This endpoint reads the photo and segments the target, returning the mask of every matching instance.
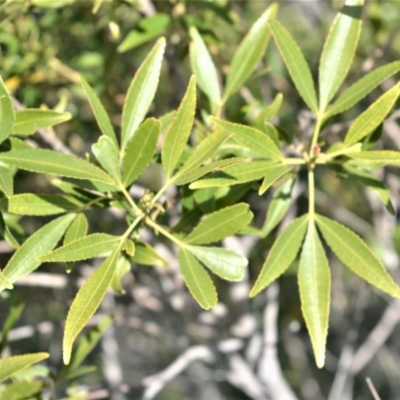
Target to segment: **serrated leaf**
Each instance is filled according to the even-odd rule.
[[[121,173],[119,163],[119,158],[118,149],[110,138],[106,136],[101,136],[96,144],[92,144],[92,151],[98,161],[103,168],[118,182],[121,180]]]
[[[38,257],[48,252],[55,247],[74,217],[72,214],[60,217],[45,225],[30,236],[15,252],[3,270],[3,274],[11,283],[15,283],[19,279],[35,270],[40,264],[37,260]],[[0,292],[5,288],[0,285]]]
[[[311,340],[317,365],[320,369],[324,366],[325,358],[325,348],[328,331],[330,300],[331,285],[330,270],[323,246],[320,240],[313,220],[310,220],[301,253],[298,272],[298,281],[302,310],[303,314]]]
[[[197,79],[197,82],[202,91],[206,94],[210,102],[211,113],[215,113],[221,101],[221,94],[218,76],[214,63],[208,50],[202,38],[195,27],[192,26],[189,31],[192,42],[190,46],[190,58],[191,68]]]
[[[197,168],[204,162],[214,156],[222,144],[228,140],[232,135],[232,134],[225,131],[221,129],[217,129],[196,146],[184,164],[175,175],[173,179],[175,182],[180,180],[185,174],[193,172]]]
[[[260,196],[261,195],[267,191],[276,181],[291,170],[293,168],[289,165],[278,165],[267,169],[269,170],[268,171],[264,177],[264,178],[258,192]]]
[[[137,129],[145,117],[153,100],[158,84],[163,56],[165,47],[165,38],[160,38],[145,59],[136,73],[131,83],[126,96],[126,100],[124,104],[122,115],[122,126],[121,155],[124,154],[126,146],[134,135]]]
[[[167,179],[171,176],[181,157],[183,151],[189,138],[194,120],[196,101],[196,77],[193,75],[190,80],[186,93],[181,103],[173,120],[169,126],[163,143],[162,152],[162,163]]]
[[[218,211],[207,215],[192,231],[184,240],[185,243],[195,245],[211,243],[216,242],[224,238],[235,234],[249,223],[253,216],[247,204],[241,203]]]
[[[296,257],[301,246],[307,226],[308,220],[308,214],[307,214],[293,220],[280,234],[274,243],[263,266],[255,284],[250,293],[250,297],[254,297],[287,270]]]
[[[0,165],[0,188],[6,196],[12,196],[13,194],[13,176],[9,169],[4,166]]]
[[[317,113],[318,109],[317,101],[317,97],[314,84],[308,64],[301,50],[289,32],[277,21],[271,21],[269,25],[276,44],[292,79],[300,95],[312,112]]]
[[[12,132],[15,120],[15,111],[13,106],[12,101],[8,92],[1,77],[0,78],[0,143],[7,139]]]
[[[332,220],[317,214],[316,218],[317,226],[321,231],[326,242],[342,263],[352,270],[352,271],[371,284],[383,291],[394,297],[400,298],[400,289],[391,277],[381,262],[359,236],[346,227]]]
[[[245,147],[252,151],[256,156],[275,160],[279,160],[283,158],[279,148],[272,139],[268,137],[265,133],[254,128],[218,119],[214,117],[210,117],[211,122],[218,127],[227,131],[228,132],[233,133],[232,140],[240,145]]]
[[[140,126],[134,136],[130,141],[127,146],[126,154],[125,154],[123,162],[123,182],[124,186],[128,186],[140,176],[152,160],[155,150],[156,150],[158,138],[161,131],[161,126],[160,122],[153,118],[149,118]]]
[[[222,101],[225,103],[233,94],[237,92],[244,83],[250,76],[255,68],[262,58],[270,38],[270,33],[268,29],[268,22],[276,17],[278,9],[278,3],[272,3],[253,25],[245,37],[240,44],[231,62],[230,68],[226,80],[226,85]]]
[[[48,353],[41,352],[41,353],[28,354],[17,356],[10,357],[0,360],[0,382],[5,380],[9,378],[15,374],[27,368],[31,365],[35,363],[39,362],[49,357]]]
[[[131,260],[138,264],[163,267],[168,264],[166,260],[162,257],[148,244],[144,242],[140,242],[136,241],[135,244],[135,252]]]
[[[325,42],[321,56],[319,70],[319,82],[320,110],[324,110],[337,91],[344,80],[352,63],[359,38],[362,23],[361,19],[362,7],[364,0],[346,0],[342,8],[336,17],[331,27]]]
[[[279,164],[274,164],[269,161],[256,160],[248,163],[242,163],[232,164],[222,168],[217,172],[213,173],[207,177],[190,184],[190,189],[197,189],[211,187],[218,187],[229,186],[248,182],[258,180],[264,177],[268,177],[268,182],[272,183],[285,173],[291,169],[291,166]]]
[[[275,190],[271,201],[268,207],[266,219],[262,228],[262,236],[266,237],[282,220],[289,208],[291,203],[291,192],[293,187],[294,179],[288,179],[285,183]]]
[[[193,255],[187,249],[180,249],[178,256],[180,271],[191,294],[201,307],[205,309],[209,309],[215,306],[218,300],[215,287],[209,275]]]
[[[230,281],[239,281],[243,279],[244,275],[244,270],[248,263],[247,259],[243,255],[232,250],[222,248],[195,246],[190,245],[185,248],[189,251],[202,263],[211,271],[223,279]]]
[[[33,172],[56,175],[78,179],[85,179],[98,181],[113,184],[112,178],[106,173],[99,168],[82,159],[50,150],[40,149],[31,149],[27,150],[14,150],[0,154],[0,161],[12,164],[19,168]]]
[[[396,61],[378,68],[370,72],[352,85],[343,92],[336,101],[327,108],[325,114],[325,118],[327,118],[342,112],[348,109],[357,103],[367,95],[375,88],[377,87],[384,81],[396,73],[400,71],[400,61]]]
[[[111,286],[115,293],[121,294],[125,294],[125,291],[122,286],[122,279],[126,274],[130,272],[131,268],[131,263],[129,259],[126,255],[121,253],[119,258],[118,259],[115,269],[115,271],[112,282],[111,281]]]
[[[400,166],[400,152],[387,150],[382,150],[378,151],[362,151],[353,153],[345,154],[352,159],[350,162],[352,164],[361,165],[360,166],[372,164],[378,164],[378,168],[380,166],[389,165]]]
[[[344,144],[348,147],[360,141],[380,125],[392,108],[400,94],[400,86],[396,85],[384,94],[365,111],[357,117],[351,126],[345,137]]]
[[[37,194],[27,193],[25,194],[20,194],[0,199],[0,209],[13,214],[22,215],[42,216],[47,215],[53,215],[67,212],[68,211],[75,210],[83,204],[72,196],[64,195],[57,195]]]
[[[96,270],[80,289],[75,298],[70,308],[68,313],[64,332],[63,345],[63,360],[66,365],[70,363],[72,346],[75,339],[88,321],[96,311],[106,293],[106,292],[112,281],[116,265],[120,252],[120,246],[117,246],[110,255]]]
[[[110,138],[118,149],[118,143],[115,132],[112,126],[108,115],[98,96],[83,77],[81,75],[81,83],[85,91],[87,97],[91,106],[93,112],[102,134]]]
[[[75,218],[71,224],[66,231],[63,243],[65,245],[70,243],[87,235],[88,226],[88,222],[84,214],[83,213],[79,213]]]
[[[79,261],[96,257],[101,257],[108,256],[121,239],[120,237],[102,233],[95,233],[75,240],[50,252],[38,257],[38,261],[43,262],[56,262]]]
[[[45,128],[56,125],[69,120],[72,118],[72,114],[68,112],[58,112],[53,110],[31,109],[27,109],[25,110],[21,110],[16,112],[16,117],[12,132],[12,134],[16,134],[26,136],[32,135],[40,129]]]

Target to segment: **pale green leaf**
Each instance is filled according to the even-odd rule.
[[[106,293],[106,292],[112,281],[116,265],[120,252],[120,246],[117,246],[110,255],[96,270],[80,289],[75,298],[70,308],[68,313],[64,332],[63,345],[63,358],[64,364],[69,364],[71,357],[71,351],[74,340],[97,309]]]
[[[13,106],[12,101],[8,92],[1,77],[0,78],[0,143],[7,139],[12,132],[15,120],[15,111]]]
[[[76,240],[81,238],[87,235],[88,226],[88,222],[84,214],[83,213],[79,213],[75,218],[71,224],[66,231],[63,243],[65,245]]]
[[[203,267],[191,253],[185,249],[180,249],[178,257],[180,271],[191,294],[201,307],[205,309],[209,309],[215,306],[218,300],[215,287],[210,277]]]
[[[41,391],[44,385],[43,381],[36,381],[29,380],[31,381],[16,381],[6,385],[2,387],[2,389],[0,392],[0,400],[18,400],[37,399],[40,391]]]
[[[335,221],[329,219],[320,215],[316,215],[316,220],[318,227],[321,231],[325,240],[332,250],[344,265],[351,269],[355,273],[368,282],[383,291],[394,297],[400,298],[400,289],[391,277],[381,262],[359,236],[344,226]]]
[[[31,149],[27,150],[14,150],[0,154],[0,161],[12,164],[19,168],[33,172],[56,175],[79,179],[85,179],[98,181],[113,184],[112,178],[106,173],[94,165],[82,159],[50,150],[40,149]]]
[[[191,68],[197,79],[197,82],[202,91],[206,94],[210,102],[211,113],[215,113],[221,102],[221,96],[220,85],[216,69],[210,54],[202,38],[195,27],[191,27],[189,32],[192,40],[190,47],[190,58]]]
[[[250,223],[253,216],[247,204],[240,203],[236,205],[222,209],[206,216],[192,231],[185,239],[185,243],[194,245],[211,243],[219,241],[226,237],[233,235]]]
[[[276,181],[291,170],[293,168],[289,165],[278,165],[267,169],[269,170],[266,174],[259,189],[259,195],[261,195],[267,191]]]
[[[272,3],[253,25],[245,37],[240,44],[233,57],[227,77],[225,91],[223,97],[223,103],[225,103],[233,94],[237,92],[244,83],[250,76],[262,58],[270,38],[270,33],[268,29],[268,22],[274,19],[278,10],[278,3]]]
[[[225,130],[230,133],[233,133],[232,140],[239,144],[239,145],[247,148],[257,156],[260,157],[277,160],[282,159],[282,155],[279,148],[272,139],[268,137],[265,133],[254,128],[226,121],[212,117],[209,118],[216,126]]]
[[[327,118],[342,112],[356,104],[384,81],[396,73],[400,71],[400,61],[396,61],[375,69],[360,79],[344,91],[335,102],[326,109],[325,118]]]
[[[35,363],[39,362],[49,357],[48,353],[41,352],[41,353],[26,354],[17,356],[14,356],[3,359],[0,360],[0,382],[1,382],[11,377],[15,374],[27,368],[31,365]]]
[[[123,162],[123,182],[124,186],[128,186],[140,176],[151,161],[155,152],[159,135],[161,131],[161,126],[160,122],[153,118],[149,118],[140,126],[134,136],[128,144],[125,156]]]
[[[115,132],[112,126],[108,115],[98,96],[82,76],[81,77],[81,82],[92,109],[97,122],[103,135],[109,137],[118,149],[118,143]]]
[[[129,259],[125,254],[121,253],[119,257],[115,267],[115,271],[111,284],[111,286],[115,293],[120,294],[125,294],[125,291],[122,286],[122,279],[126,274],[130,272],[131,268],[131,263]]]
[[[7,289],[13,289],[13,285],[1,271],[0,269],[0,287],[3,287]]]
[[[321,56],[319,70],[319,82],[320,110],[324,110],[337,91],[344,80],[352,63],[359,38],[362,23],[361,16],[364,0],[346,0],[343,7],[337,15],[331,27],[325,42]]]
[[[53,110],[31,109],[24,110],[16,111],[16,118],[14,126],[11,134],[16,134],[26,136],[32,135],[40,129],[45,128],[59,124],[66,121],[70,120],[72,117],[71,113],[67,112],[58,112]]]
[[[297,256],[303,240],[307,226],[308,220],[308,213],[296,219],[282,231],[274,243],[263,266],[255,284],[250,293],[250,297],[254,297],[287,270]]]
[[[318,109],[316,92],[310,69],[304,56],[294,39],[286,29],[277,21],[271,21],[269,25],[276,44],[292,79],[299,93],[312,112],[317,113]]]
[[[102,233],[96,233],[83,237],[79,238],[50,252],[38,257],[38,261],[43,262],[56,262],[79,261],[96,257],[101,257],[108,256],[119,242],[121,238],[120,237]]]
[[[323,246],[320,240],[313,220],[310,220],[301,253],[298,272],[298,281],[302,310],[303,314],[311,340],[317,365],[320,369],[324,366],[326,341],[328,331],[330,300],[331,285],[330,270]]]
[[[0,188],[6,196],[10,196],[13,195],[13,176],[9,169],[2,165],[0,165]]]
[[[161,68],[162,60],[166,43],[164,38],[160,38],[145,59],[136,73],[129,87],[123,109],[122,116],[122,126],[121,155],[124,154],[126,146],[134,135],[137,129],[145,117],[153,100],[158,84]]]
[[[400,86],[396,85],[384,94],[365,111],[355,119],[345,137],[344,144],[348,147],[360,141],[380,125],[392,108],[400,94]]]
[[[293,186],[294,179],[288,179],[285,183],[275,190],[271,201],[268,207],[266,219],[262,228],[262,236],[266,237],[282,220],[289,208],[291,203],[291,194]]]
[[[74,197],[66,195],[57,195],[39,194],[28,193],[24,194],[20,194],[11,196],[7,198],[0,198],[0,209],[13,214],[22,215],[42,216],[47,215],[53,215],[67,212],[68,211],[75,210],[83,204],[74,198]]]
[[[162,163],[167,179],[171,176],[181,157],[183,151],[189,138],[194,120],[196,101],[196,79],[194,75],[192,75],[185,95],[181,103],[173,120],[169,126],[163,143],[162,152]]]
[[[185,247],[202,263],[211,271],[223,279],[230,281],[239,281],[243,279],[244,275],[244,270],[248,263],[247,259],[241,254],[229,249],[213,247],[191,246]]]
[[[400,152],[387,150],[380,150],[378,151],[363,151],[352,153],[346,154],[353,159],[349,162],[354,165],[354,164],[362,166],[369,166],[369,164],[376,164],[379,166],[389,165],[400,166]]]
[[[75,216],[70,214],[58,218],[45,225],[31,235],[17,250],[13,255],[3,270],[3,274],[11,283],[15,283],[19,279],[35,270],[40,264],[37,260],[37,258],[53,249],[61,238]],[[0,286],[0,291],[5,287]]]
[[[121,180],[121,173],[119,163],[119,158],[118,149],[112,140],[107,136],[101,136],[96,144],[92,144],[92,151],[98,161],[103,168],[118,182]]]
[[[270,178],[267,179],[271,184],[286,172],[290,170],[291,166],[279,164],[274,164],[269,161],[258,160],[247,163],[238,163],[229,165],[220,169],[220,171],[213,173],[207,177],[190,184],[190,189],[195,189],[211,187],[220,187],[234,185],[261,179],[265,176]]]
[[[162,257],[148,244],[144,242],[140,242],[136,241],[135,244],[135,252],[131,259],[136,263],[144,265],[164,267],[168,264],[166,260]]]
[[[132,256],[134,255],[135,251],[135,242],[132,240],[128,238],[124,241],[123,245],[122,250],[126,252],[127,255]]]

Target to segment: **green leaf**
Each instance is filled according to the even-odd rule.
[[[140,126],[132,139],[128,144],[125,156],[123,162],[123,182],[124,186],[128,186],[140,176],[151,161],[155,152],[159,135],[161,131],[161,126],[160,122],[153,118],[149,118]]]
[[[167,261],[163,258],[148,244],[144,242],[140,242],[136,241],[135,244],[135,252],[131,260],[138,264],[153,266],[164,267],[168,265]]]
[[[268,137],[265,133],[254,128],[221,120],[214,117],[209,117],[212,123],[228,132],[233,133],[232,140],[239,144],[251,150],[256,156],[270,159],[279,160],[283,158],[279,148],[272,139]]]
[[[341,262],[366,281],[383,291],[396,298],[400,298],[400,289],[391,277],[379,259],[374,255],[370,249],[358,235],[339,223],[317,214],[316,219],[318,227],[321,231],[325,240]]]
[[[165,47],[165,38],[160,38],[145,59],[136,73],[131,83],[126,96],[126,100],[124,104],[122,115],[122,128],[121,155],[123,155],[126,147],[146,115],[153,100],[158,84],[163,56]]]
[[[121,173],[119,163],[119,158],[118,149],[115,145],[113,141],[107,136],[101,136],[96,144],[92,144],[92,151],[98,161],[105,170],[118,182],[121,180]]]
[[[35,270],[40,264],[37,260],[38,257],[48,252],[55,247],[74,217],[72,214],[60,217],[45,225],[35,232],[18,248],[9,261],[3,271],[4,276],[12,283],[15,283],[19,279]],[[0,285],[0,292],[5,288]]]
[[[217,72],[215,66],[208,50],[202,38],[199,34],[195,27],[191,27],[189,33],[192,40],[190,47],[190,58],[191,68],[197,79],[197,82],[202,91],[206,94],[210,102],[211,113],[215,114],[216,111],[221,102],[221,96],[220,85]]]
[[[258,130],[264,131],[266,122],[275,116],[276,116],[282,104],[283,98],[283,97],[282,93],[278,93],[271,104],[262,108],[259,114],[256,119],[255,125]]]
[[[303,240],[309,219],[307,214],[293,220],[280,234],[274,243],[270,251],[256,282],[250,293],[250,297],[254,297],[286,271],[295,259],[300,248]]]
[[[31,365],[35,363],[39,362],[49,357],[48,353],[41,352],[41,353],[28,354],[17,356],[15,356],[0,360],[0,382],[5,380],[9,378],[15,374],[27,368]]]
[[[74,197],[66,195],[57,195],[37,194],[27,193],[25,194],[14,195],[7,198],[0,199],[0,209],[18,215],[33,215],[37,216],[52,215],[58,214],[77,209],[82,203],[76,200]]]
[[[123,53],[129,50],[139,46],[152,40],[164,33],[170,24],[171,18],[168,14],[162,13],[156,13],[156,14],[146,18],[141,19],[138,25],[138,29],[131,30],[128,34],[119,45],[117,49],[118,53]]]
[[[244,227],[249,224],[253,216],[247,204],[242,203],[229,207],[228,207],[208,215],[200,222],[184,240],[186,244],[196,245],[216,242],[224,238],[235,234]]]
[[[378,166],[391,165],[400,166],[400,152],[387,150],[382,150],[378,151],[362,151],[353,153],[345,154],[353,159],[349,163],[362,166],[366,166],[370,164],[378,164]]]
[[[292,79],[299,93],[309,108],[316,114],[318,110],[317,97],[313,80],[311,74],[310,69],[304,56],[297,44],[288,31],[277,21],[271,21],[269,25],[276,44]]]
[[[6,196],[12,196],[13,194],[13,176],[9,169],[4,166],[0,165],[0,188]]]
[[[108,115],[98,96],[81,75],[81,82],[92,109],[97,122],[103,135],[109,137],[118,149],[118,143],[115,132],[112,126]]]
[[[88,222],[84,214],[83,213],[79,213],[75,218],[71,224],[66,231],[63,243],[65,245],[70,243],[87,235],[88,226]]]
[[[20,381],[18,382],[13,382],[2,388],[0,392],[0,400],[20,400],[33,399],[38,398],[42,389],[45,383],[41,381]]]
[[[291,166],[279,164],[274,164],[269,161],[256,160],[248,163],[238,163],[229,165],[203,179],[197,181],[188,186],[192,189],[196,189],[210,187],[220,187],[234,185],[248,182],[260,179],[264,177],[268,177],[268,183],[272,183],[277,180],[281,176],[292,168]]]
[[[12,101],[8,92],[1,77],[0,78],[0,137],[0,143],[7,139],[12,132],[15,120],[15,111],[13,106]]]
[[[95,233],[75,240],[65,245],[43,255],[37,258],[39,262],[56,262],[79,261],[96,257],[101,257],[108,256],[121,239],[120,237],[102,233]]]
[[[318,368],[324,367],[326,340],[328,331],[330,300],[331,285],[330,270],[323,246],[320,240],[313,220],[310,220],[301,253],[298,272],[298,282],[303,315],[309,332]]]
[[[291,194],[294,182],[294,179],[288,179],[285,183],[278,188],[274,193],[271,201],[268,207],[266,219],[262,228],[262,236],[264,237],[268,236],[271,231],[281,222],[283,218],[286,214],[290,206],[291,202]]]
[[[259,195],[262,195],[266,191],[280,178],[291,170],[293,168],[289,165],[278,165],[267,169],[269,170],[268,171],[268,172],[265,176],[259,189]]]
[[[239,281],[243,279],[244,275],[244,270],[248,263],[247,259],[243,255],[232,250],[221,248],[213,247],[191,246],[187,246],[186,249],[191,252],[194,256],[210,270],[223,279],[230,281]]]
[[[7,289],[13,289],[13,285],[1,271],[0,272],[0,287],[3,287]]]
[[[198,145],[194,149],[193,151],[184,164],[173,178],[174,182],[178,181],[182,177],[186,174],[191,173],[195,170],[204,162],[214,156],[222,144],[226,142],[232,135],[232,134],[225,131],[221,129],[217,129],[207,137]]]
[[[19,168],[33,172],[56,175],[79,179],[85,179],[98,181],[113,184],[112,178],[99,168],[82,159],[50,150],[40,149],[31,149],[29,150],[14,150],[0,154],[0,161],[12,164]]]
[[[362,23],[361,16],[364,0],[346,0],[342,8],[335,18],[325,42],[320,61],[319,72],[319,80],[320,110],[324,110],[337,91],[344,80],[352,63],[359,38]]]
[[[16,111],[16,118],[14,126],[11,134],[16,134],[26,136],[32,135],[40,129],[45,128],[59,124],[66,121],[70,120],[72,117],[71,113],[67,112],[59,112],[51,110],[33,109],[28,109],[24,110]]]
[[[244,83],[250,76],[255,68],[262,58],[270,38],[270,33],[268,29],[268,22],[276,17],[278,9],[278,3],[272,3],[253,25],[245,37],[240,44],[232,60],[226,80],[226,85],[223,97],[223,103],[225,103],[233,94],[237,92]]]
[[[117,246],[110,255],[96,270],[80,289],[75,298],[70,308],[68,313],[64,332],[63,345],[63,360],[65,365],[69,364],[71,357],[71,351],[74,340],[97,309],[106,293],[106,292],[112,281],[116,265],[120,252],[120,246]]]
[[[165,137],[162,149],[162,163],[167,179],[170,177],[174,169],[177,165],[190,135],[194,119],[196,103],[196,79],[194,75],[192,75],[185,95],[171,124],[170,124]]]
[[[348,109],[357,103],[367,95],[375,88],[377,87],[384,81],[396,73],[400,71],[400,61],[396,61],[385,65],[370,72],[352,85],[343,92],[336,101],[327,108],[325,114],[325,119],[344,111]]]
[[[178,257],[180,271],[191,294],[201,307],[205,309],[209,309],[215,306],[218,300],[215,287],[210,277],[203,267],[191,253],[185,249],[180,249]]]
[[[356,118],[346,135],[344,142],[345,146],[348,147],[360,141],[380,125],[392,108],[400,94],[400,86],[398,84],[384,94],[365,111]]]
[[[120,294],[125,294],[125,291],[122,286],[122,279],[126,274],[130,272],[131,268],[131,263],[129,259],[126,255],[121,253],[119,258],[118,259],[115,269],[115,271],[111,285],[115,293]]]

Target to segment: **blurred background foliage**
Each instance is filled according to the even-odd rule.
[[[23,107],[48,107],[72,112],[72,120],[55,128],[55,135],[73,152],[84,156],[100,134],[79,81],[79,75],[83,75],[100,96],[115,125],[119,129],[124,95],[134,73],[158,37],[163,34],[168,39],[160,86],[150,113],[158,117],[176,108],[182,97],[191,73],[188,54],[190,26],[195,26],[203,37],[222,77],[226,74],[231,59],[240,41],[270,2],[257,0],[129,0],[121,1],[51,0],[8,0],[0,2],[0,74],[19,105]],[[99,394],[88,398],[139,399],[143,393],[142,379],[167,367],[179,354],[194,344],[215,344],[220,340],[235,336],[254,346],[261,328],[265,297],[261,296],[249,301],[246,289],[258,272],[265,254],[275,235],[275,230],[270,236],[247,249],[251,260],[249,276],[244,288],[239,284],[228,284],[218,281],[222,304],[209,313],[202,312],[186,292],[175,272],[134,266],[132,276],[126,278],[127,293],[119,297],[108,296],[101,309],[104,314],[111,312],[115,318],[114,330],[103,338],[102,344],[88,360],[99,366],[98,372],[76,382],[77,387]],[[320,400],[328,397],[339,380],[344,351],[354,353],[390,307],[389,300],[343,270],[337,262],[333,269],[332,311],[326,369],[316,370],[299,306],[295,279],[289,272],[280,280],[279,356],[286,379],[300,399]],[[365,236],[399,281],[400,230],[394,217],[388,215],[373,195],[362,191],[357,183],[350,180],[341,183],[333,173],[319,172],[317,200],[320,211],[343,221]],[[225,118],[252,125],[261,109],[270,104],[280,91],[283,95],[283,104],[275,121],[298,143],[306,139],[310,118],[290,79],[274,44],[270,43],[260,66],[242,90],[227,103]],[[68,303],[76,290],[74,285],[89,267],[83,263],[78,272],[68,277],[68,286],[18,286],[15,294],[27,302],[15,330],[31,327],[33,333],[14,337],[9,344],[12,354],[51,350],[51,368],[58,369],[61,364],[61,330]],[[344,88],[371,69],[398,59],[400,54],[400,7],[397,1],[370,0],[365,7],[363,28],[354,63]],[[198,399],[211,400],[256,398],[227,376],[233,360],[226,355],[210,363],[194,362],[154,398],[161,400]],[[278,18],[290,31],[302,48],[316,79],[319,56],[326,33],[342,1],[299,1],[281,1]],[[370,375],[382,399],[397,399],[400,392],[400,346],[397,340],[400,330],[394,322],[391,336],[354,377],[354,390],[351,385],[340,400],[371,398],[364,378]],[[396,81],[393,77],[356,106],[336,119],[325,135],[326,143],[332,143],[344,134],[347,124]],[[41,176],[18,172],[15,192],[42,192],[50,190]],[[383,130],[382,142],[386,148],[400,148],[399,114],[395,111]],[[262,225],[271,197],[270,192],[261,197],[250,191],[244,199],[252,205],[256,224]],[[114,216],[91,215],[92,231],[118,231]],[[400,178],[397,170],[387,170],[384,178],[392,192],[395,209],[399,202]],[[207,99],[199,92],[198,119],[202,121],[202,113],[209,111]],[[306,201],[300,180],[294,215]],[[55,275],[64,273],[64,266],[53,266],[40,269]],[[4,298],[1,303],[0,323],[4,321],[9,306]],[[31,232],[37,227],[35,220],[27,218],[21,223]],[[42,137],[35,135],[32,140],[46,147]],[[0,267],[8,256],[7,249],[0,256]],[[99,392],[105,386],[109,389],[102,398]],[[235,245],[246,247],[245,238]]]

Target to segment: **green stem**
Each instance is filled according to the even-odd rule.
[[[132,233],[133,230],[138,224],[142,219],[142,216],[138,216],[132,223],[125,232],[123,235],[122,235],[120,244],[121,242],[123,245],[123,243],[128,236]]]
[[[153,206],[160,197],[172,183],[173,182],[171,179],[167,179],[167,180],[161,188],[153,197],[151,201],[151,205]]]
[[[311,141],[311,143],[309,151],[309,156],[311,160],[314,156],[314,149],[317,142],[321,127],[322,123],[322,114],[318,114]]]
[[[308,180],[309,200],[309,211],[310,219],[314,219],[315,211],[315,186],[314,173],[313,168],[309,166],[308,175]]]
[[[154,230],[159,232],[166,237],[176,244],[180,247],[185,247],[186,245],[185,243],[181,241],[166,230],[151,219],[146,219],[146,224],[152,227]]]
[[[130,195],[126,189],[122,184],[120,187],[121,192],[122,192],[129,203],[134,211],[134,212],[138,217],[143,218],[143,214],[144,215],[142,211],[135,203]]]

